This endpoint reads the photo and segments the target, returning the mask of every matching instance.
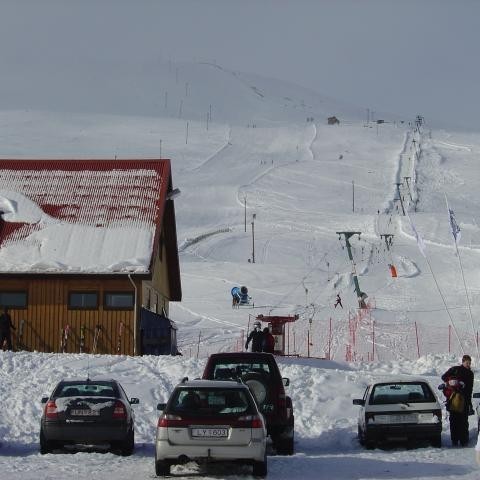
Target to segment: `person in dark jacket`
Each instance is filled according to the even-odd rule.
[[[265,327],[263,330],[263,352],[274,354],[275,342],[275,338],[272,334],[269,329],[269,327]]]
[[[341,305],[340,306],[343,310],[343,307],[340,295],[338,293],[336,297],[336,303],[335,301],[334,308],[338,307],[337,306],[337,305]]]
[[[11,318],[8,312],[8,309],[5,305],[3,314],[0,317],[0,348],[4,349],[3,348],[4,342],[6,342],[7,348],[8,350],[12,350],[11,333],[11,329],[16,330],[12,323]]]
[[[453,366],[442,375],[442,379],[447,385],[457,383],[460,392],[464,398],[464,407],[462,412],[449,411],[450,431],[452,445],[456,446],[460,443],[461,446],[467,446],[469,441],[469,430],[468,417],[470,412],[473,411],[472,402],[472,395],[474,379],[474,375],[471,369],[471,357],[468,355],[463,355],[461,365]],[[448,401],[447,408],[448,410]]]
[[[263,331],[261,329],[261,325],[260,321],[255,321],[253,325],[254,325],[254,330],[252,330],[248,336],[245,346],[245,349],[248,350],[249,343],[252,342],[251,351],[254,352],[262,352],[264,335]]]

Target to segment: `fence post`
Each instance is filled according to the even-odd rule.
[[[418,332],[417,323],[415,320],[415,325],[416,339],[417,347],[417,351],[418,359],[420,356],[419,341]]]
[[[451,352],[451,326],[449,323],[448,328],[448,349],[449,355]]]
[[[332,319],[330,316],[329,323],[329,328],[328,347],[328,360],[331,360],[331,351],[332,333]]]
[[[201,338],[201,332],[200,330],[198,339],[197,350],[196,359],[200,358],[199,357],[200,344]]]
[[[374,320],[372,320],[372,361],[376,360],[375,359],[375,335]]]

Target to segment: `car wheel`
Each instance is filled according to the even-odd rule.
[[[364,446],[365,445],[365,441],[363,433],[359,426],[358,428],[357,426],[357,434],[360,445]]]
[[[442,442],[441,438],[441,434],[440,434],[433,436],[430,440],[430,442],[431,446],[437,448],[441,448]]]
[[[366,449],[371,450],[375,449],[376,445],[376,443],[374,439],[369,436],[368,436],[365,432],[363,436],[364,441],[364,445]]]
[[[44,454],[51,453],[53,450],[53,446],[54,448],[53,442],[47,440],[43,431],[43,429],[41,429],[40,434],[40,452],[42,455]]]
[[[267,474],[267,457],[265,453],[265,455],[264,460],[259,462],[255,461],[253,463],[253,475],[257,477],[265,477]]]
[[[260,406],[267,400],[268,386],[268,379],[263,375],[259,373],[251,372],[242,376],[243,381],[249,388],[253,394],[258,405]]]
[[[155,463],[155,472],[157,476],[165,476],[170,475],[170,468],[171,466],[169,462],[165,460],[156,460]]]
[[[127,435],[126,439],[121,443],[120,447],[120,451],[122,456],[131,456],[134,450],[134,432],[133,428],[132,428]]]
[[[278,443],[276,448],[279,455],[293,455],[294,453],[294,442],[293,438],[290,439],[282,440]]]

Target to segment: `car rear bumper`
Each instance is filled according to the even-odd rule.
[[[378,438],[382,438],[394,440],[396,439],[400,440],[405,439],[426,439],[441,434],[442,426],[439,422],[438,424],[415,424],[411,425],[399,424],[375,425],[369,425],[366,429],[366,434],[369,440],[372,440]]]
[[[109,426],[90,423],[92,424],[66,424],[54,425],[44,424],[43,430],[46,440],[51,441],[59,441],[64,442],[97,444],[99,443],[125,440],[128,432],[128,425],[113,425]]]
[[[156,460],[167,460],[173,462],[184,463],[188,460],[201,461],[221,461],[240,460],[263,461],[265,457],[266,445],[265,440],[252,441],[245,445],[234,445],[230,446],[210,444],[202,445],[181,445],[173,444],[167,440],[156,439]]]

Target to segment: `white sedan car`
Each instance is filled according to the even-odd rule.
[[[361,444],[370,449],[379,444],[392,441],[400,441],[411,442],[419,440],[427,440],[435,447],[441,447],[442,415],[441,405],[427,382],[422,379],[414,380],[391,381],[372,384],[367,387],[362,399],[354,399],[352,404],[360,406],[358,421],[358,436]]]
[[[169,475],[171,465],[195,461],[199,463],[220,462],[233,462],[253,466],[253,476],[263,477],[267,475],[266,439],[267,433],[264,419],[248,387],[244,383],[232,381],[189,380],[185,378],[174,390],[167,403],[158,405],[157,409],[163,412],[158,421],[155,454],[155,469],[157,476]]]

